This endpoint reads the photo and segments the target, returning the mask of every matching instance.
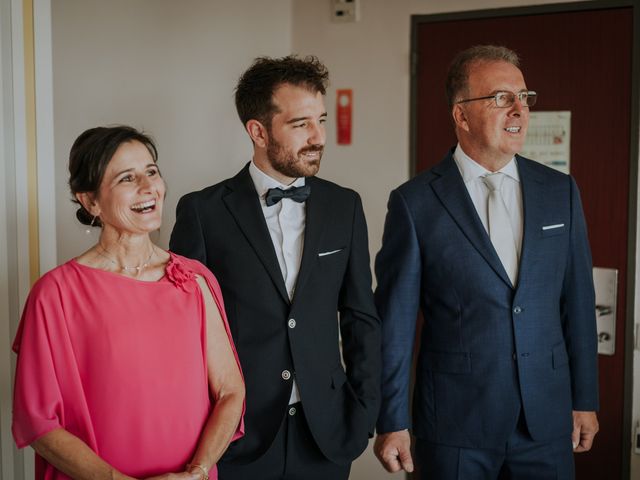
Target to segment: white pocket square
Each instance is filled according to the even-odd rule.
[[[543,231],[555,229],[564,227],[566,225],[563,223],[559,224],[557,224],[542,226],[542,229]]]
[[[318,253],[318,257],[321,257],[331,255],[339,252],[343,250],[343,248],[339,248],[341,249],[331,250],[333,251],[322,252]]]

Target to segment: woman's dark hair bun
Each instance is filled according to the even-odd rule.
[[[81,224],[85,225],[98,227],[103,226],[98,216],[94,218],[83,206],[79,207],[76,212],[76,217]]]

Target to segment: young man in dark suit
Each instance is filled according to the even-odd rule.
[[[245,436],[230,447],[219,466],[220,480],[263,479],[348,479],[351,462],[364,450],[373,431],[379,407],[380,327],[373,300],[366,225],[360,198],[356,192],[315,177],[324,150],[326,111],[323,100],[329,73],[317,59],[291,56],[277,59],[258,58],[239,80],[235,98],[239,116],[254,145],[253,160],[234,177],[183,197],[177,206],[177,217],[170,244],[173,251],[200,260],[218,277],[224,297],[225,306],[246,382]]]
[[[375,452],[388,471],[414,470],[409,445],[409,376],[418,309],[422,309],[424,321],[415,382],[412,427],[417,439],[415,453],[422,479],[436,480],[557,479],[566,480],[574,478],[573,453],[588,450],[598,429],[597,345],[591,257],[579,193],[573,178],[517,155],[524,143],[530,112],[537,94],[527,88],[515,53],[503,47],[476,46],[457,55],[448,74],[447,90],[458,143],[440,164],[394,190],[390,196],[382,248],[376,259],[376,301],[383,325],[383,355],[382,402]]]

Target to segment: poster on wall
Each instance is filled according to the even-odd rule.
[[[548,111],[538,112],[530,112],[527,137],[520,155],[539,162],[545,165],[567,174],[570,174],[570,131],[571,111]]]

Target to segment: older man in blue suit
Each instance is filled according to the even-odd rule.
[[[390,195],[382,248],[376,259],[377,290],[376,301],[383,324],[383,402],[374,452],[388,471],[413,470],[409,432],[409,381],[418,310],[425,316],[416,371],[412,429],[416,437],[415,456],[423,479],[574,479],[573,452],[589,451],[598,428],[597,347],[591,257],[578,189],[572,178],[516,154],[522,147],[527,130],[530,107],[535,103],[536,93],[527,89],[516,53],[504,47],[477,46],[461,52],[451,64],[446,87],[459,144],[437,166],[395,189]]]

